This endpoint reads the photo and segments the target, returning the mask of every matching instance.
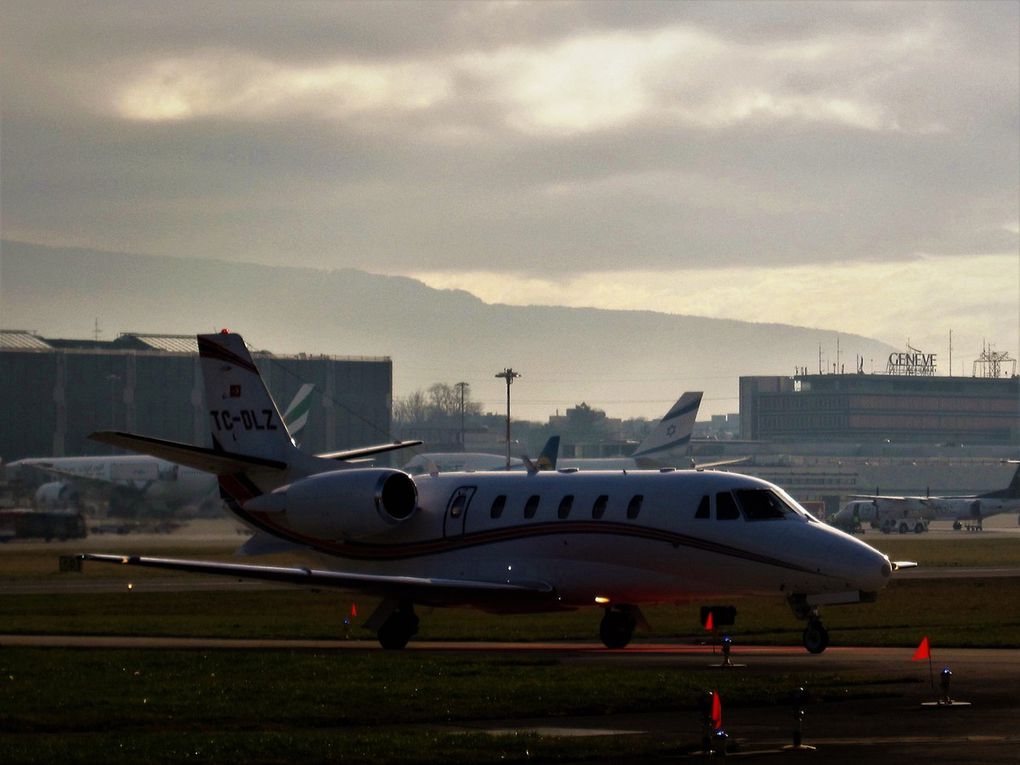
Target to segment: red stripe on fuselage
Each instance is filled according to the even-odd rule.
[[[440,554],[473,547],[538,537],[573,534],[596,534],[639,538],[667,543],[676,548],[685,547],[806,573],[816,573],[799,565],[692,536],[650,527],[612,522],[566,521],[520,525],[410,543],[386,544],[331,540],[304,535],[279,524],[272,513],[249,512],[236,507],[234,511],[245,521],[274,535],[290,541],[336,557],[364,561],[392,561]]]

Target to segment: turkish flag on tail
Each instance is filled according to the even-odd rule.
[[[721,700],[718,692],[713,692],[712,713],[712,720],[714,729],[719,731],[722,727],[722,717]]]
[[[925,635],[912,657],[912,661],[930,659],[931,657],[929,638]]]

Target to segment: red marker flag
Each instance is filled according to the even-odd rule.
[[[713,613],[709,610],[704,626],[707,631],[712,631],[714,628],[714,624]]]
[[[912,661],[931,659],[931,654],[930,649],[929,638],[925,635],[912,657]]]
[[[713,728],[719,731],[722,727],[722,717],[721,700],[718,692],[713,692],[712,715]]]
[[[350,615],[352,618],[357,617],[357,608],[356,603],[352,603]]]

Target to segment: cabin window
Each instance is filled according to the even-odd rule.
[[[492,519],[497,519],[501,517],[506,503],[506,495],[498,495],[493,501],[490,510],[490,515]]]
[[[573,495],[567,495],[562,498],[558,508],[558,519],[564,519],[568,518],[571,511],[573,500],[574,499]]]
[[[643,495],[635,495],[630,501],[628,505],[626,515],[628,519],[636,519],[640,512],[643,500]]]
[[[694,517],[697,519],[710,519],[710,499],[708,495],[704,495],[699,504]]]
[[[524,518],[529,519],[533,518],[536,514],[540,500],[540,495],[533,495],[528,498],[524,508]]]
[[[733,496],[730,492],[721,492],[716,495],[716,518],[719,520],[734,520],[740,518],[740,512]]]
[[[595,501],[592,510],[592,519],[601,519],[606,511],[609,499],[608,495],[600,495]]]
[[[752,521],[782,519],[789,513],[793,511],[775,494],[767,489],[738,489],[735,493],[746,519]]]

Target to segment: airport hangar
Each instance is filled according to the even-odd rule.
[[[122,334],[113,341],[50,339],[26,331],[0,330],[0,457],[5,462],[27,457],[75,456],[111,453],[110,447],[89,441],[86,435],[97,430],[124,430],[187,443],[208,444],[209,425],[195,335]],[[390,441],[392,362],[389,357],[336,357],[320,355],[277,356],[262,350],[252,354],[281,411],[305,382],[314,384],[309,421],[301,436],[301,446],[311,452],[325,452]]]

